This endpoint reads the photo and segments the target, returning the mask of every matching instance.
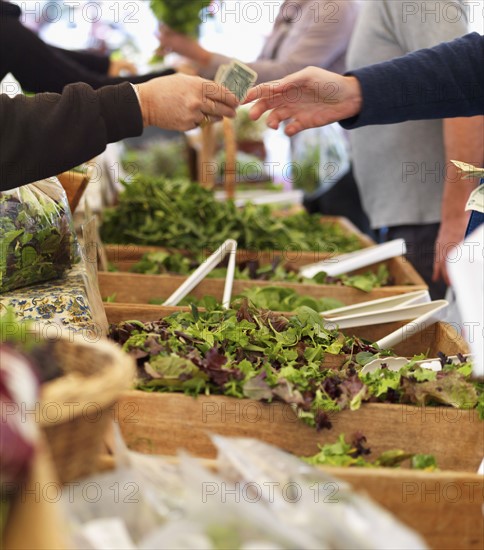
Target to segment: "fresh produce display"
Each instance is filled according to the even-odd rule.
[[[442,357],[443,371],[436,372],[414,364],[423,356],[418,356],[397,373],[384,368],[371,374],[361,375],[360,368],[374,358],[387,356],[391,353],[357,337],[347,337],[336,331],[326,330],[318,313],[307,307],[300,307],[291,318],[287,318],[275,313],[250,307],[246,300],[238,310],[215,310],[201,313],[194,305],[191,312],[177,313],[157,322],[145,324],[131,320],[111,328],[111,337],[138,361],[137,388],[146,391],[177,391],[194,395],[212,393],[241,398],[245,397],[269,402],[276,400],[291,404],[297,409],[299,417],[318,429],[332,427],[327,412],[345,409],[357,410],[363,402],[380,402],[425,405],[441,404],[466,409],[476,408],[484,418],[483,385],[470,381],[471,365],[463,359],[460,365],[447,364],[447,357]],[[345,353],[351,357],[339,370],[325,367],[325,358]]]
[[[393,468],[398,467],[408,462],[411,469],[415,469],[429,471],[435,471],[437,468],[437,463],[433,455],[414,453],[408,453],[402,450],[397,449],[384,452],[374,460],[370,460],[367,458],[371,453],[371,449],[366,446],[367,441],[365,436],[360,433],[356,433],[350,443],[346,442],[345,435],[341,434],[336,443],[319,446],[320,452],[310,457],[301,457],[304,461],[312,465],[336,466],[341,467],[364,467],[368,468],[387,467]]]
[[[201,0],[191,1],[183,0],[151,0],[150,5],[155,17],[174,30],[180,33],[192,36],[197,36],[198,32],[198,28],[201,22],[200,12],[211,5],[212,0]]]
[[[273,216],[270,207],[266,205],[257,206],[249,204],[244,209],[238,209],[232,201],[220,202],[215,201],[213,193],[197,184],[184,180],[170,180],[140,175],[129,183],[125,183],[116,208],[104,210],[102,237],[105,243],[127,243],[162,246],[199,251],[206,249],[215,249],[228,238],[237,240],[239,248],[310,251],[341,253],[362,248],[357,236],[347,234],[335,223],[321,223],[320,217],[301,213],[283,218]]]
[[[332,298],[315,298],[298,294],[295,290],[287,288],[275,287],[257,287],[248,289],[233,298],[234,300],[246,298],[253,307],[274,311],[291,312],[302,306],[306,306],[316,311],[321,312],[336,308],[343,307],[344,303]],[[217,299],[212,296],[208,296],[198,299],[192,296],[188,296],[179,303],[180,306],[185,305],[194,305],[209,310],[220,309],[221,305]],[[158,299],[154,298],[148,303],[156,305],[162,305],[167,298],[162,298]]]
[[[0,193],[0,293],[60,277],[72,264],[75,258],[75,238],[71,224],[71,215],[65,194],[61,186],[54,179],[40,182]]]
[[[355,370],[342,385],[339,399],[332,399],[324,389],[324,380],[331,377],[332,370],[323,367],[326,354],[333,355],[366,353],[378,356],[384,353],[373,346],[356,338],[347,338],[337,331],[326,330],[318,313],[306,307],[301,307],[290,320],[276,313],[250,307],[246,301],[238,310],[217,310],[201,313],[194,306],[191,313],[178,313],[154,323],[127,322],[112,328],[111,337],[137,359],[139,368],[137,388],[149,391],[181,391],[192,394],[213,393],[271,401],[275,399],[294,404],[303,418],[311,425],[321,428],[329,423],[326,412],[346,407],[354,408],[360,405],[364,387]]]
[[[254,280],[311,284],[325,284],[345,286],[355,288],[366,292],[391,284],[391,278],[387,267],[383,264],[379,266],[376,272],[369,271],[361,274],[351,275],[346,274],[336,277],[332,277],[322,272],[310,279],[300,276],[297,271],[293,271],[285,267],[279,257],[273,263],[261,265],[258,260],[249,261],[237,266],[235,270],[235,279],[246,280]],[[174,251],[146,253],[131,269],[131,272],[145,274],[169,274],[188,275],[198,267],[203,260],[200,254],[187,255]],[[216,268],[207,277],[218,277],[225,278],[225,268]]]

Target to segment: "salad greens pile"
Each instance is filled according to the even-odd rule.
[[[151,0],[150,5],[153,12],[157,19],[161,21],[175,31],[184,34],[196,37],[198,34],[198,29],[201,22],[200,14],[202,10],[207,8],[211,5],[211,0]]]
[[[273,312],[256,309],[244,301],[238,310],[216,310],[201,312],[193,305],[190,312],[177,313],[159,321],[145,324],[138,321],[129,321],[111,327],[111,337],[138,361],[137,388],[144,391],[179,392],[190,394],[216,394],[271,402],[277,400],[289,404],[296,409],[299,417],[318,429],[332,427],[328,413],[345,409],[357,410],[363,402],[382,402],[427,405],[441,404],[461,408],[476,408],[484,418],[483,385],[470,381],[471,365],[464,360],[459,366],[448,364],[446,356],[442,356],[443,371],[434,372],[415,364],[417,357],[397,373],[384,368],[371,374],[361,375],[361,367],[374,358],[388,356],[392,353],[358,337],[348,337],[337,331],[325,329],[318,313],[305,306],[300,307],[290,319]],[[327,368],[329,358],[340,355],[346,362],[339,369]]]
[[[389,285],[392,281],[387,267],[383,264],[378,267],[376,273],[371,271],[354,275],[344,275],[332,277],[322,272],[309,279],[300,276],[298,272],[289,269],[284,266],[279,257],[270,264],[262,264],[257,260],[252,260],[236,266],[234,277],[240,280],[254,280],[311,284],[325,284],[352,287],[365,292],[369,292],[374,289]],[[160,251],[144,254],[140,261],[134,264],[130,271],[135,273],[146,274],[169,274],[190,275],[203,261],[202,254],[185,254],[175,251]],[[226,270],[223,266],[213,270],[207,277],[214,278],[225,278]]]
[[[163,246],[194,251],[215,250],[228,238],[237,240],[239,247],[254,250],[280,250],[313,251],[329,253],[341,253],[360,249],[361,245],[356,235],[348,234],[339,226],[333,223],[321,223],[319,216],[300,213],[283,218],[273,216],[270,206],[249,204],[241,210],[231,201],[217,202],[212,192],[186,180],[171,180],[140,175],[128,183],[124,183],[124,189],[119,198],[119,203],[115,208],[104,210],[102,236],[105,243],[135,244]]]
[[[67,206],[53,199],[36,186],[22,186],[12,192],[0,192],[0,292],[5,292],[59,277],[71,266],[74,237],[70,225],[70,213]]]
[[[437,464],[434,455],[409,453],[398,449],[386,451],[374,460],[371,461],[364,457],[371,454],[371,449],[366,447],[367,440],[365,436],[360,433],[355,434],[351,443],[347,443],[344,434],[340,435],[337,442],[331,444],[319,445],[320,452],[310,457],[300,457],[306,462],[312,465],[337,466],[340,467],[365,467],[369,468],[388,467],[396,468],[410,459],[410,468],[428,471],[437,471]]]
[[[315,298],[298,294],[298,292],[290,288],[272,287],[256,287],[247,289],[234,298],[234,300],[246,298],[253,307],[260,309],[265,309],[273,311],[287,312],[291,312],[302,306],[306,306],[316,311],[321,312],[345,306],[338,300],[331,298]],[[198,299],[192,296],[188,296],[179,303],[179,306],[192,305],[209,310],[220,309],[222,304],[213,296],[208,296]],[[156,305],[162,305],[167,298],[159,299],[154,298],[148,303]]]

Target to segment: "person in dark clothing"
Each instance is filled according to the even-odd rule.
[[[65,50],[51,46],[42,41],[37,35],[22,25],[19,19],[21,14],[20,8],[16,5],[0,0],[0,81],[9,73],[13,75],[25,91],[34,93],[45,92],[61,93],[66,85],[77,82],[83,82],[88,84],[94,89],[124,82],[141,83],[157,77],[169,75],[175,73],[173,69],[141,75],[132,75],[125,77],[119,77],[109,76],[111,64],[109,57],[99,55],[87,52]]]
[[[193,76],[177,74],[151,80],[135,86],[126,82],[112,86],[106,86],[96,90],[84,83],[71,84],[64,88],[62,94],[45,93],[30,97],[19,95],[13,98],[0,93],[0,191],[10,189],[60,173],[93,158],[104,150],[107,144],[126,138],[140,135],[144,127],[152,125],[171,130],[186,131],[194,128],[205,121],[216,121],[225,116],[233,118],[238,104],[236,97],[227,89],[212,82]]]

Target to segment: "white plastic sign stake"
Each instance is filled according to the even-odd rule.
[[[391,348],[402,342],[407,338],[424,330],[428,327],[445,318],[449,303],[444,300],[438,300],[424,306],[434,306],[433,308],[427,307],[427,311],[417,318],[376,342],[379,347],[383,349]],[[423,306],[416,306],[419,307],[423,309]]]
[[[163,306],[175,306],[193,290],[213,269],[217,267],[227,254],[230,254],[225,282],[223,298],[223,306],[226,310],[230,307],[230,303],[233,285],[236,261],[237,242],[232,239],[228,239],[202,264],[187,278],[184,282],[163,304]]]
[[[393,309],[404,306],[413,304],[413,305],[430,302],[430,296],[428,290],[420,290],[386,298],[378,299],[333,309],[321,314],[324,319],[330,320],[335,317],[340,317],[343,315],[353,315],[367,313],[371,313],[378,311]]]
[[[321,272],[325,272],[330,276],[337,276],[360,269],[391,258],[404,255],[406,252],[406,242],[402,239],[397,239],[379,245],[339,256],[313,264],[301,267],[299,270],[300,275],[306,278],[311,278]]]
[[[410,299],[405,295],[359,304],[320,314],[328,329],[343,329],[402,321],[409,321],[405,325],[376,342],[382,349],[390,348],[402,342],[408,337],[421,331],[445,317],[449,303],[445,300],[439,300],[431,302],[426,302],[427,291],[416,291]]]

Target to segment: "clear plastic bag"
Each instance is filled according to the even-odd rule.
[[[309,195],[325,193],[350,170],[350,158],[349,145],[343,130],[337,123],[326,126],[307,130],[291,138],[291,156],[295,165],[294,172],[294,187],[302,190]]]
[[[226,479],[239,480],[240,486],[249,484],[258,491],[264,488],[269,497],[265,502],[281,523],[300,529],[308,536],[333,549],[351,548],[364,550],[411,549],[425,549],[426,545],[422,538],[368,498],[357,493],[346,483],[269,444],[253,439],[212,436],[212,440],[218,451],[217,463],[220,474]]]
[[[214,436],[213,440],[219,452],[217,460],[207,465],[182,453],[175,465],[160,457],[144,455],[127,450],[117,429],[114,448],[118,471],[87,480],[75,489],[68,508],[78,547],[102,550],[121,547],[119,541],[126,541],[123,548],[152,549],[189,549],[210,550],[218,548],[231,548],[243,550],[329,549],[334,550],[351,548],[365,550],[394,548],[425,549],[426,545],[420,537],[371,500],[355,493],[349,485],[283,451],[257,440]],[[96,498],[86,499],[91,487],[97,488]]]
[[[65,192],[56,178],[51,178],[10,190],[0,192],[0,293],[58,278],[80,259],[80,251],[73,226],[72,217]]]

